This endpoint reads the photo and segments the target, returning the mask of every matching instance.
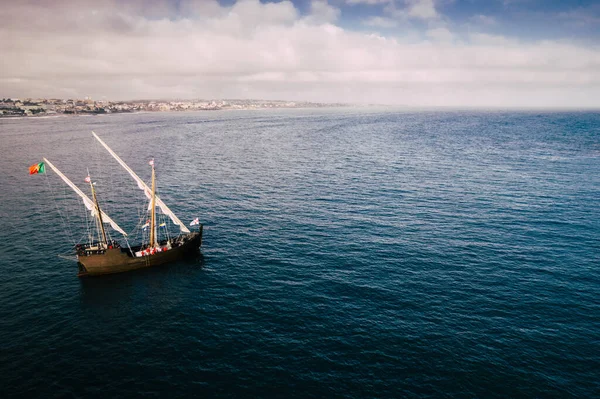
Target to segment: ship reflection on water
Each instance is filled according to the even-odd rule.
[[[117,274],[111,274],[90,278],[79,279],[80,283],[81,302],[85,306],[96,307],[117,306],[127,301],[131,301],[134,295],[140,295],[139,286],[146,286],[147,294],[151,297],[152,291],[168,288],[170,275],[178,279],[186,275],[192,276],[204,270],[206,261],[204,255],[198,250],[193,256],[191,255],[174,263]]]

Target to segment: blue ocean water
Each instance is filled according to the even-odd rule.
[[[0,120],[0,396],[5,397],[109,397],[150,396],[348,398],[381,397],[540,397],[599,397],[600,389],[600,112],[414,111],[381,108],[197,112]],[[77,264],[65,256],[84,235],[85,209],[54,173],[29,177],[27,167],[45,156],[81,187],[89,167],[105,210],[128,231],[133,230],[143,210],[143,194],[107,153],[91,138],[93,129],[144,179],[149,180],[148,158],[156,159],[160,195],[186,224],[197,216],[205,225],[202,257],[163,267],[93,279],[77,279]]]

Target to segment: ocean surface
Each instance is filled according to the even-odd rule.
[[[335,109],[154,113],[0,120],[0,397],[181,397],[376,398],[600,398],[600,112],[410,110],[377,108]],[[28,167],[46,157],[86,192],[84,178],[90,171],[105,211],[129,232],[143,220],[144,196],[129,176],[91,136],[93,129],[147,182],[150,178],[149,158],[155,157],[160,196],[186,224],[196,217],[205,225],[203,246],[199,257],[167,266],[100,278],[78,279],[72,248],[86,237],[86,211],[73,192],[49,169],[45,175],[28,176]]]

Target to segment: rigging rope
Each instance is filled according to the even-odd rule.
[[[65,221],[65,217],[58,206],[56,196],[53,189],[51,184],[47,173],[45,173],[45,179],[50,191],[52,194],[53,201],[55,205],[56,209],[61,221],[63,228],[63,232],[67,240],[71,242],[74,247],[77,243],[73,239],[73,235],[71,231],[68,227],[69,225]]]

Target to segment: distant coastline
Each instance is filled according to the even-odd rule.
[[[34,99],[2,98],[0,102],[0,118],[29,117],[70,115],[99,115],[119,113],[150,112],[166,112],[228,110],[242,110],[288,108],[324,108],[349,106],[349,104],[335,103],[320,103],[301,101],[255,100],[150,100],[110,101],[104,100],[98,101],[87,98],[82,100],[78,99]]]

